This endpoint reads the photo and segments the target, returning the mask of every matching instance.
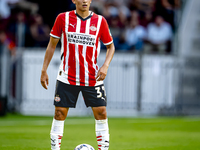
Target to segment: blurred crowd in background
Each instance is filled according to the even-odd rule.
[[[176,11],[180,9],[181,5],[181,0],[92,0],[91,6],[91,10],[96,13],[102,15],[107,19],[114,42],[117,51],[141,51],[147,53],[156,53],[167,54],[173,52],[172,46],[173,36],[177,28]],[[12,55],[14,55],[16,47],[46,47],[49,40],[49,34],[56,17],[59,13],[75,9],[75,5],[69,0],[44,1],[40,0],[0,0],[0,45],[6,45]]]

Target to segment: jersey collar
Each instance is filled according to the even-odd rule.
[[[93,12],[91,11],[90,10],[90,15],[88,17],[84,18],[82,18],[77,12],[76,14],[76,10],[74,10],[75,13],[77,17],[78,17],[83,21],[85,21],[93,16]]]

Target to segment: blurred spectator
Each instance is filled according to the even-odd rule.
[[[0,69],[3,69],[0,71],[4,71],[7,74],[5,79],[8,87],[11,88],[12,92],[6,92],[10,94],[8,95],[11,96],[15,97],[15,89],[16,79],[15,81],[16,75],[16,62],[17,58],[16,51],[16,47],[15,43],[5,31],[0,30],[0,55],[3,55],[0,57],[4,57],[3,62],[4,67]],[[6,65],[6,69],[5,67]]]
[[[7,0],[0,0],[0,30],[2,30],[6,29],[7,26],[9,22],[9,19],[8,18],[10,17],[11,11],[10,13],[10,8],[8,4]]]
[[[149,11],[153,11],[155,6],[155,1],[157,0],[136,0],[136,5],[138,10],[144,12]]]
[[[113,17],[119,17],[121,24],[120,23],[121,27],[124,27],[125,26],[127,22],[127,18],[130,17],[130,13],[131,15],[130,11],[125,2],[121,1],[114,0],[110,0],[110,1],[105,3],[104,6],[105,6],[103,10],[102,14],[108,21],[109,23],[109,20]]]
[[[48,45],[49,37],[50,29],[48,25],[43,23],[43,19],[41,15],[37,14],[33,15],[33,22],[31,26],[30,27],[31,35],[34,41],[34,45],[32,46],[39,47],[46,47],[47,43]]]
[[[9,17],[10,15],[10,8],[8,3],[7,0],[0,0],[0,19],[5,19]]]
[[[139,11],[140,15],[144,15],[146,11],[150,11],[153,12],[155,8],[155,4],[156,0],[131,0],[129,3],[129,7],[131,10],[135,10],[135,9]]]
[[[164,28],[168,28],[166,22],[170,23],[174,30],[175,25],[174,21],[176,9],[180,7],[180,0],[92,0],[91,6],[91,10],[98,14],[103,15],[107,20],[110,28],[116,48],[116,50],[123,49],[141,49],[143,44],[142,43],[144,37],[145,29],[143,28],[147,28],[148,32],[147,47],[150,45],[155,44],[155,40],[151,41],[153,39],[152,34],[156,35],[158,30],[164,30]],[[49,37],[50,27],[53,25],[55,18],[59,13],[71,10],[73,10],[75,7],[71,0],[67,1],[59,0],[55,1],[57,2],[51,1],[48,2],[48,7],[52,11],[46,11],[46,1],[36,0],[0,0],[0,30],[4,30],[7,34],[13,33],[14,38],[8,37],[16,42],[16,46],[25,47],[29,46],[33,46],[42,47],[47,45]],[[156,15],[160,15],[163,16],[165,21],[164,24],[159,25],[151,24]],[[26,18],[30,19],[32,15],[33,17],[34,23],[30,23]],[[43,18],[43,16],[52,16],[48,17]],[[138,41],[140,41],[140,47]],[[156,31],[151,31],[154,29]],[[17,13],[17,17],[15,17]],[[157,36],[155,39],[159,37]]]
[[[130,24],[126,30],[125,35],[125,40],[128,46],[127,49],[130,50],[130,49],[141,50],[143,46],[143,41],[146,35],[146,31],[145,28],[140,25],[139,24],[138,17],[137,19],[136,11],[132,17]]]
[[[119,16],[115,16],[117,17],[111,17],[110,22],[110,31],[112,35],[114,44],[115,44],[115,49],[118,50],[126,50],[127,48],[127,44],[125,42],[123,32],[124,34],[124,26],[122,29],[122,25],[121,22],[119,18]]]
[[[118,2],[119,16],[121,21],[125,26],[127,22],[127,19],[131,16],[131,12],[129,8],[128,9],[127,5],[124,5],[127,3],[121,2],[121,4],[119,0]]]
[[[131,10],[131,16],[130,20],[138,20],[139,18],[139,14],[137,10],[133,10],[132,12]]]
[[[31,46],[30,41],[31,41],[30,38],[30,34],[29,27],[26,21],[26,17],[24,12],[18,12],[16,15],[14,22],[10,25],[9,29],[9,33],[10,32],[12,33],[15,40],[16,46],[19,47]]]
[[[33,14],[37,12],[39,8],[38,9],[38,4],[29,2],[25,0],[0,0],[0,18],[6,19],[7,18],[11,15],[11,9],[16,8],[20,8],[21,10],[25,9],[23,10],[31,10],[29,11]]]
[[[0,45],[2,45],[6,46],[8,50],[9,50],[11,55],[14,56],[15,55],[15,51],[16,49],[15,50],[16,45],[15,45],[14,41],[10,40],[12,39],[10,38],[9,37],[5,32],[6,31],[0,30]]]
[[[91,7],[90,7],[92,11],[93,11],[98,14],[102,14],[104,9],[104,3],[105,5],[104,0],[93,0],[91,4]]]
[[[59,13],[65,12],[69,10],[74,10],[75,8],[75,4],[71,1],[73,0],[58,0],[54,1],[50,0],[51,1],[39,0],[26,0],[29,2],[38,4],[39,8],[40,9],[36,12],[39,14],[43,17],[43,19],[44,23],[48,25],[50,27],[52,27],[54,23],[55,19]],[[48,5],[48,10],[50,11],[47,11],[47,7]]]
[[[146,28],[148,25],[149,24],[153,21],[153,15],[151,11],[146,11],[143,17],[141,17],[139,21],[141,23],[139,24]]]
[[[156,12],[154,13],[162,15],[167,22],[170,23],[174,31],[175,27],[175,13],[176,9],[180,7],[180,0],[157,0],[156,3]]]
[[[172,37],[172,30],[170,24],[164,21],[163,17],[159,16],[157,16],[154,23],[150,23],[147,28],[147,42],[144,49],[146,53],[158,51],[160,53],[166,53],[167,48],[167,44],[171,41]]]
[[[102,14],[105,18],[109,20],[109,18],[118,16],[119,15],[119,11],[117,7],[117,4],[115,3],[105,3],[105,8],[104,6],[103,14]]]
[[[116,51],[118,48],[121,34],[121,31],[119,23],[120,23],[119,18],[118,16],[114,17],[111,17],[110,22],[110,31],[112,35],[113,39],[113,41],[115,45]]]
[[[26,10],[28,12],[32,13],[36,13],[38,9],[38,4],[34,3],[28,2],[25,0],[0,0],[0,30],[7,30],[11,19],[12,19],[12,15],[15,15],[16,11]]]

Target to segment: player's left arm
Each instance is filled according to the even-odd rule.
[[[112,44],[106,45],[107,49],[106,57],[104,63],[100,69],[99,70],[97,74],[96,80],[99,81],[103,81],[105,78],[106,77],[108,68],[113,57],[115,51],[115,47],[113,43],[114,42],[110,43]]]
[[[57,38],[53,38],[55,37],[50,36],[50,40],[48,45],[46,51],[44,59],[43,66],[42,68],[40,82],[41,80],[41,85],[46,89],[48,88],[49,78],[48,79],[47,69],[52,58],[58,42],[59,42],[59,39]]]

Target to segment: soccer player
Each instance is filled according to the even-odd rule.
[[[62,135],[63,137],[64,122],[67,116],[69,108],[75,108],[79,92],[81,91],[84,98],[85,104],[87,107],[91,107],[95,118],[95,127],[98,146],[98,150],[108,150],[109,146],[109,133],[107,117],[106,106],[107,103],[105,90],[103,82],[107,74],[108,68],[114,54],[115,50],[112,37],[109,31],[109,27],[105,18],[90,11],[89,10],[90,4],[93,0],[72,0],[76,6],[76,10],[71,11],[59,14],[57,17],[50,34],[50,40],[46,50],[43,66],[41,73],[41,84],[46,90],[48,87],[48,80],[47,69],[53,55],[58,42],[61,38],[61,63],[58,71],[54,102],[55,108],[55,115],[53,120],[50,134],[51,138],[51,150],[60,150],[61,141]],[[97,58],[100,52],[100,40],[106,45],[107,51],[104,63],[100,69],[97,64]]]

